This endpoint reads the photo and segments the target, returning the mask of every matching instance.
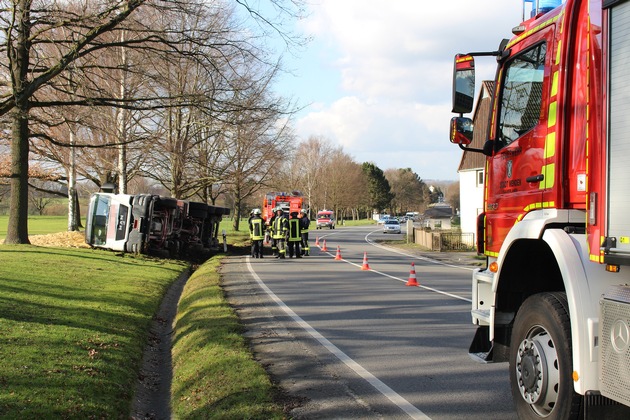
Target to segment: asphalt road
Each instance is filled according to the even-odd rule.
[[[417,256],[407,255],[373,242],[382,239],[394,239],[400,235],[382,233],[372,226],[318,231],[311,233],[311,257],[281,260],[268,257],[263,259],[233,258],[223,267],[224,289],[247,328],[255,355],[289,396],[287,403],[295,407],[290,416],[296,418],[358,418],[507,419],[516,418],[509,389],[507,364],[478,364],[469,358],[467,350],[475,331],[470,321],[470,289],[472,268],[440,263]],[[419,287],[406,286],[413,267]],[[321,247],[325,239],[328,253],[313,245],[317,236]],[[365,256],[370,270],[361,270]],[[336,260],[337,246],[342,259]]]

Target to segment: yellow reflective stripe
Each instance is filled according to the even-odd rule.
[[[562,43],[562,41],[558,41],[557,49],[556,54],[556,60],[555,64],[558,65],[560,62],[560,55]]]
[[[485,255],[492,257],[498,257],[499,255],[499,253],[497,252],[493,252],[487,251],[486,250]]]
[[[555,156],[556,134],[555,132],[549,132],[547,135],[545,144],[544,153],[544,157],[545,159],[550,158]]]
[[[548,119],[547,123],[548,127],[553,127],[556,125],[557,119],[557,101],[554,101],[549,104]]]
[[[589,257],[590,261],[592,261],[600,263],[604,263],[604,254],[602,250],[599,251],[599,254],[594,254],[591,252],[590,241],[588,243],[589,253]],[[603,237],[605,236],[601,236],[599,242],[600,244],[604,243],[605,238]]]
[[[532,28],[528,31],[521,34],[517,37],[512,40],[506,47],[507,48],[511,47],[523,39],[528,37],[537,32],[555,23],[560,17],[560,14]],[[563,13],[561,15],[564,15],[564,11]]]
[[[553,73],[552,83],[551,96],[556,96],[558,92],[558,82],[559,72],[557,71]]]
[[[527,213],[533,210],[545,208],[554,208],[555,206],[555,202],[551,201],[549,202],[540,202],[532,203],[527,206],[523,209],[523,213],[519,214],[515,222],[515,224],[519,222],[524,218]]]
[[[544,178],[539,184],[539,189],[553,188],[555,181],[555,163],[551,163],[543,166],[541,172]]]

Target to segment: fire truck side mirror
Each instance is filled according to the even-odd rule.
[[[453,85],[452,112],[461,114],[472,112],[475,86],[475,76],[474,57],[466,54],[456,54],[454,62]]]
[[[471,119],[466,117],[452,117],[450,124],[450,142],[461,145],[467,145],[471,143],[473,139],[473,123]]]

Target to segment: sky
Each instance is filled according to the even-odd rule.
[[[457,171],[462,154],[460,148],[449,142],[449,124],[451,111],[453,57],[457,53],[496,50],[501,40],[512,36],[511,29],[522,21],[522,0],[307,0],[309,4],[308,17],[296,22],[295,31],[313,39],[306,48],[293,54],[284,54],[284,67],[290,71],[280,76],[275,89],[282,96],[292,98],[303,108],[294,119],[296,132],[301,141],[313,136],[323,137],[335,146],[340,146],[359,163],[372,162],[383,170],[394,168],[410,168],[424,180],[458,180]],[[492,58],[478,57],[477,62],[477,94],[481,81],[495,77],[496,61]]]

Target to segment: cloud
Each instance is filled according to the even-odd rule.
[[[321,100],[297,121],[296,125],[299,136],[322,135],[340,145],[360,162],[372,161],[383,169],[398,167],[412,167],[422,178],[443,179],[456,179],[461,151],[448,142],[448,126],[451,115],[450,111],[452,62],[454,53],[495,49],[502,38],[510,38],[510,29],[521,21],[521,0],[454,0],[433,2],[413,0],[318,0],[312,7],[311,16],[301,23],[304,33],[314,36],[318,49],[327,51],[326,56],[333,60],[320,66],[333,69],[338,76],[334,81],[337,94]],[[479,67],[487,72],[486,78],[492,77],[494,63],[489,59]],[[323,71],[316,83],[322,86],[326,83]]]

